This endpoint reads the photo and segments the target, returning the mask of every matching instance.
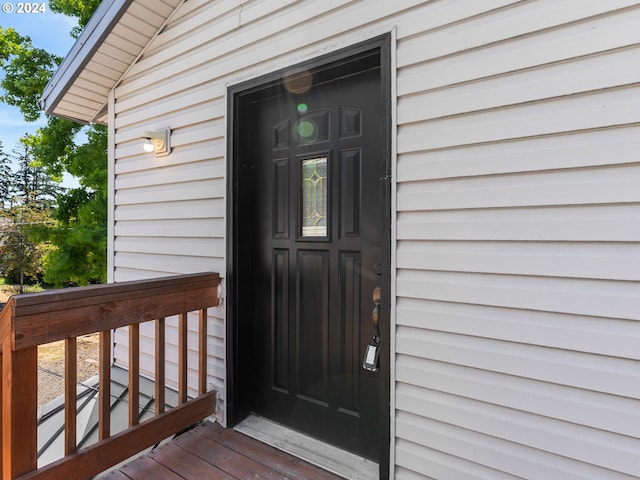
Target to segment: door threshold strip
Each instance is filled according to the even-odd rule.
[[[235,430],[248,436],[279,449],[349,480],[375,480],[379,478],[379,468],[377,463],[295,431],[265,418],[254,415],[251,415],[234,427]]]

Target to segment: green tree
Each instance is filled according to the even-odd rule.
[[[6,163],[3,172],[9,182],[0,214],[0,239],[3,244],[0,254],[0,269],[4,275],[19,283],[21,294],[25,282],[39,280],[43,273],[43,259],[50,246],[42,234],[55,226],[55,222],[51,216],[55,198],[60,188],[56,183],[52,181],[42,168],[33,165],[30,149],[24,145],[14,151],[13,158],[18,167],[15,171]]]
[[[20,35],[14,28],[0,28],[0,63],[5,75],[0,85],[4,91],[0,100],[10,105],[18,107],[28,122],[33,122],[40,118],[39,100],[43,90],[54,71],[63,59],[59,56],[49,53],[44,49],[35,47],[29,37]],[[70,32],[76,39],[100,3],[100,0],[49,0],[49,6],[52,11],[74,17],[78,20],[78,25]]]
[[[60,186],[47,174],[43,168],[33,162],[31,148],[24,144],[19,148],[14,149],[12,157],[18,168],[11,176],[11,185],[9,189],[13,195],[11,203],[43,208],[52,206],[56,197],[62,190]]]
[[[0,101],[19,108],[26,121],[33,122],[39,119],[41,114],[38,102],[44,87],[50,78],[52,72],[63,58],[49,53],[42,49],[34,47],[29,37],[20,35],[12,28],[0,28],[0,58],[1,66],[4,72],[4,77],[0,83],[4,92],[0,97]]]
[[[52,118],[47,126],[39,130],[36,135],[29,137],[25,141],[33,150],[36,163],[45,167],[54,177],[66,171],[79,179],[80,188],[72,189],[57,197],[57,209],[54,215],[58,222],[55,228],[50,228],[47,237],[55,247],[46,257],[44,280],[49,283],[60,285],[72,283],[81,285],[89,283],[100,283],[106,281],[107,192],[107,131],[103,126],[93,125],[86,131],[86,143],[79,145],[68,141],[78,130],[80,126],[64,119]]]
[[[56,284],[82,284],[106,281],[107,189],[107,133],[105,127],[93,126],[87,133],[87,143],[78,146],[74,145],[63,155],[53,155],[46,165],[53,170],[59,169],[66,171],[79,178],[81,186],[57,197],[57,208],[55,217],[58,221],[56,228],[49,229],[49,237],[56,248],[49,253],[45,260],[45,281]],[[33,138],[36,151],[49,148],[54,140],[46,137],[51,133],[51,129],[42,129],[38,138]],[[42,152],[40,156],[45,157],[46,152]]]
[[[51,178],[59,180],[66,171],[78,178],[81,187],[58,195],[56,202],[59,207],[55,214],[59,223],[45,231],[39,232],[43,239],[49,239],[54,247],[45,260],[45,280],[57,284],[102,282],[106,280],[106,261],[107,177],[106,130],[102,126],[93,125],[86,127],[65,119],[47,116],[47,125],[22,140],[32,153],[35,165],[42,168]],[[62,59],[34,46],[30,38],[21,35],[13,29],[0,28],[0,66],[5,72],[5,77],[0,84],[3,90],[0,100],[19,108],[26,121],[34,121],[41,117],[38,100],[44,88]],[[53,11],[75,17],[79,23],[70,34],[77,37],[99,4],[100,0],[50,0],[49,7]],[[75,141],[79,137],[87,139],[85,143],[79,144]]]

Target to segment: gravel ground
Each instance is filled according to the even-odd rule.
[[[64,393],[64,340],[39,347],[38,352],[38,406],[46,403],[56,398]],[[77,359],[78,381],[82,382],[98,374],[99,334],[77,338]]]

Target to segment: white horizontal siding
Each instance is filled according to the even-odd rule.
[[[119,143],[130,141],[136,142],[139,140],[140,126],[157,116],[165,115],[172,111],[172,121],[184,128],[191,125],[201,124],[207,122],[216,121],[207,138],[209,142],[224,137],[224,130],[220,130],[220,121],[224,116],[226,109],[223,98],[208,98],[209,89],[204,88],[200,89],[194,88],[190,93],[183,95],[178,101],[171,98],[150,99],[149,102],[127,112],[132,121],[136,122],[132,128],[119,130],[116,137]],[[186,112],[183,108],[190,104],[190,108]],[[132,155],[140,152],[138,151],[131,151]],[[174,134],[180,134],[178,129]],[[177,137],[176,141],[181,140]]]
[[[466,240],[571,241],[634,242],[640,233],[636,209],[633,205],[615,205],[556,206],[520,209],[513,208],[442,211],[433,211],[426,215],[419,211],[400,212],[398,216],[398,235],[407,240]]]
[[[210,237],[192,238],[182,239],[176,242],[176,238],[168,237],[158,238],[156,242],[150,243],[145,237],[129,237],[121,236],[116,241],[116,250],[120,252],[157,254],[200,257],[210,257],[212,253],[225,247],[222,240]]]
[[[448,148],[460,145],[502,141],[516,138],[548,135],[579,130],[605,128],[615,125],[633,124],[638,120],[635,114],[640,108],[640,101],[637,94],[638,86],[633,86],[553,99],[530,104],[512,106],[460,116],[445,117],[431,121],[429,125],[414,122],[408,125],[401,125],[398,130],[399,152]],[[425,138],[424,127],[428,127],[433,134]]]
[[[511,207],[594,204],[621,203],[632,203],[640,200],[640,191],[636,188],[640,175],[640,164],[617,167],[606,167],[557,172],[541,172],[512,175],[444,180],[408,184],[398,195],[398,211],[417,210],[442,210]]]
[[[398,118],[401,123],[408,123],[438,118],[443,115],[449,116],[536,101],[635,83],[640,75],[640,66],[633,50],[622,49],[607,54],[607,61],[603,62],[602,55],[595,55],[565,62],[552,64],[547,67],[516,72],[471,83],[464,83],[443,91],[438,90],[419,93],[403,98],[398,105]],[[478,87],[483,90],[483,95],[477,96]]]
[[[610,29],[618,32],[613,38],[621,38],[625,27],[631,25],[637,18],[633,12],[630,13],[622,9],[637,4],[632,0],[614,0],[605,4],[593,1],[567,0],[556,1],[541,0],[533,2],[522,2],[514,8],[508,8],[494,11],[490,14],[472,15],[461,7],[467,2],[460,2],[457,7],[463,17],[454,23],[449,23],[444,29],[442,24],[436,25],[431,29],[424,28],[412,37],[400,44],[402,50],[398,52],[398,63],[400,67],[431,60],[440,59],[463,52],[473,55],[475,49],[486,49],[486,53],[491,56],[506,49],[514,49],[526,44],[538,55],[552,55],[559,60],[563,61],[576,54],[568,48],[574,47],[575,38],[583,34],[587,41],[581,54],[592,53],[607,45],[591,48],[598,43],[594,37],[586,33],[595,26],[600,29]],[[560,39],[560,46],[552,51],[534,48],[529,42],[533,38],[544,40],[551,39]],[[456,8],[456,2],[448,2],[447,9]],[[537,60],[537,64],[547,63],[534,58],[520,61]],[[610,15],[615,10],[619,11],[619,15]],[[604,13],[608,16],[598,16]],[[516,67],[522,68],[518,63]]]
[[[408,241],[398,248],[398,268],[418,270],[427,269],[443,271],[526,275],[640,281],[640,250],[636,245],[628,244],[617,245],[597,243],[565,243],[558,245],[551,242],[494,242],[490,243],[464,242],[432,242],[426,243]]]
[[[591,130],[514,140],[431,151],[428,156],[420,152],[407,153],[398,160],[398,182],[410,182],[414,180],[433,180],[443,178],[476,176],[538,171],[550,171],[560,169],[614,165],[638,162],[634,152],[640,149],[640,128],[637,124],[626,127],[610,128],[598,130]]]
[[[632,282],[575,279],[543,278],[531,276],[499,275],[480,273],[458,273],[431,271],[404,270],[398,273],[398,296],[438,300],[536,310],[637,320],[639,310],[638,285]]]
[[[220,238],[224,236],[225,225],[222,219],[206,219],[206,217],[193,219],[159,220],[150,220],[141,222],[129,221],[125,221],[117,222],[115,229],[115,236],[121,236],[158,237],[207,237]]]
[[[638,143],[640,76],[637,2],[537,2],[523,3],[420,33],[416,26],[411,37],[398,40],[397,284],[396,377],[396,478],[554,478],[637,478],[640,474],[637,456],[640,451],[639,385],[640,289],[638,272]],[[455,2],[439,2],[443,10]]]
[[[515,478],[490,468],[483,467],[455,456],[449,455],[435,449],[430,449],[418,444],[398,438],[397,443],[397,462],[404,466],[396,467],[395,478],[399,480],[418,480],[450,478],[465,480],[475,480],[479,479],[490,480],[496,479],[501,480],[511,480]],[[401,422],[398,427],[402,427]],[[402,432],[402,428],[398,429]]]
[[[211,271],[217,272],[224,268],[224,263],[222,258],[211,255],[205,258],[196,256],[165,255],[134,252],[117,252],[115,256],[115,267],[123,266],[147,271],[160,272],[164,272],[168,275],[173,273],[176,274],[185,274],[200,271],[204,272]]]
[[[637,368],[638,360],[602,357],[588,353],[546,348],[519,343],[455,334],[440,332],[426,332],[416,328],[400,327],[397,336],[398,353],[406,355],[422,357],[520,377],[530,378],[592,391],[606,393],[640,400],[639,372]]]
[[[132,189],[136,188],[195,181],[210,176],[215,178],[219,178],[223,176],[226,167],[222,161],[214,162],[196,162],[167,166],[164,168],[156,168],[151,170],[118,175],[116,183],[116,189],[121,190]]]
[[[563,421],[593,429],[603,429],[612,433],[633,437],[637,431],[638,414],[637,400],[583,389],[579,387],[569,388],[565,385],[517,375],[507,376],[500,371],[496,372],[480,369],[473,365],[455,364],[411,356],[403,356],[398,363],[402,368],[398,379],[402,385],[411,385],[419,390],[433,390],[502,407],[507,411],[512,410],[533,413],[549,419]]]
[[[402,325],[419,329],[427,316],[430,320],[429,326],[434,331],[466,335],[476,338],[496,339],[522,344],[584,352],[613,357],[640,359],[637,347],[640,333],[632,329],[638,321],[539,311],[521,310],[506,307],[484,306],[473,304],[450,303],[445,301],[403,298],[398,303],[398,312],[402,319]]]
[[[394,475],[399,479],[510,479],[514,478],[619,479],[640,477],[640,377],[640,293],[639,150],[640,10],[636,1],[556,0],[442,0],[226,1],[189,0],[155,38],[115,90],[115,280],[123,280],[212,269],[225,275],[226,91],[228,84],[264,74],[395,28],[397,37],[396,235],[397,239]],[[210,380],[224,393],[225,366],[223,307],[212,313]],[[173,154],[159,159],[140,152],[140,132],[168,126],[172,128]],[[146,333],[144,363],[150,375],[150,333]]]
[[[117,205],[132,205],[150,203],[162,203],[170,201],[188,201],[193,200],[220,199],[224,198],[224,194],[225,184],[223,179],[199,179],[191,182],[180,183],[171,185],[171,188],[167,188],[167,185],[156,185],[140,188],[117,191],[115,195],[117,201]]]
[[[621,480],[630,480],[638,477],[621,473],[615,473],[593,465],[591,462],[578,462],[510,441],[458,426],[457,422],[448,423],[432,419],[429,414],[415,414],[403,411],[397,415],[398,456],[396,461],[412,469],[418,467],[420,472],[440,478],[498,479],[537,478],[571,479],[602,478]],[[442,464],[431,465],[430,458],[440,459]],[[447,455],[432,455],[433,451],[445,453]],[[418,439],[415,443],[408,443],[407,439]],[[568,439],[570,443],[578,443],[573,439]],[[510,421],[512,430],[516,428]]]
[[[118,207],[116,217],[118,221],[145,220],[191,219],[198,218],[202,218],[204,212],[209,212],[215,218],[224,216],[225,207],[223,199],[208,199],[192,199],[174,202],[170,201],[156,202],[155,204],[158,208],[149,213],[145,204],[138,204],[122,205]]]
[[[397,391],[397,400],[398,408],[422,417],[426,416],[442,424],[455,425],[470,431],[485,434],[497,439],[502,439],[519,445],[537,449],[540,452],[551,452],[565,456],[566,460],[558,461],[551,456],[536,452],[541,457],[547,457],[547,461],[536,461],[534,455],[529,462],[522,458],[516,460],[512,458],[484,460],[488,465],[512,472],[524,478],[549,478],[563,470],[563,478],[581,478],[587,473],[595,473],[593,468],[586,468],[580,464],[590,463],[623,470],[628,469],[627,455],[638,455],[637,447],[630,441],[624,446],[624,437],[611,438],[612,435],[596,430],[548,419],[522,411],[505,408],[431,390],[400,385]],[[628,472],[631,476],[636,474],[637,470],[633,469]]]
[[[618,13],[572,23],[568,22],[561,28],[550,28],[533,33],[525,23],[521,23],[519,35],[496,43],[478,46],[470,51],[455,48],[457,41],[451,40],[451,54],[438,57],[430,54],[429,48],[420,48],[420,39],[426,40],[421,36],[412,37],[413,47],[405,52],[400,43],[398,54],[398,66],[402,69],[412,66],[406,72],[398,71],[398,94],[403,95],[414,90],[427,90],[446,87],[461,83],[522,70],[533,69],[576,58],[628,47],[639,42],[640,33],[636,27],[639,13],[634,10],[623,9]],[[581,13],[587,4],[592,6],[598,3],[607,9],[610,3],[574,1],[570,14],[582,19]],[[555,2],[540,0],[531,4],[551,6],[565,2]],[[562,25],[562,19],[549,18],[555,27]],[[429,75],[425,76],[420,73],[425,67],[429,69]],[[635,1],[626,1],[625,5],[635,5]],[[478,17],[483,22],[492,17]],[[514,14],[515,9],[510,9],[508,13]],[[448,7],[452,6],[453,2],[448,2]]]

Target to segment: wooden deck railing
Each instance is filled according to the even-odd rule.
[[[0,357],[1,369],[0,394],[2,410],[0,424],[2,448],[1,463],[2,480],[88,479],[214,413],[215,409],[215,392],[206,392],[207,330],[207,308],[218,305],[219,274],[203,273],[164,278],[67,289],[12,297],[0,314]],[[37,346],[60,340],[65,340],[65,458],[37,469]],[[96,332],[100,333],[99,375],[99,442],[79,451],[76,446],[76,337]],[[110,354],[112,330],[129,325],[129,429],[113,435],[110,430]],[[148,321],[156,321],[156,416],[139,424],[139,324]],[[164,412],[165,317],[178,315],[178,393],[179,405]],[[187,312],[199,311],[198,396],[188,401],[187,388]]]

